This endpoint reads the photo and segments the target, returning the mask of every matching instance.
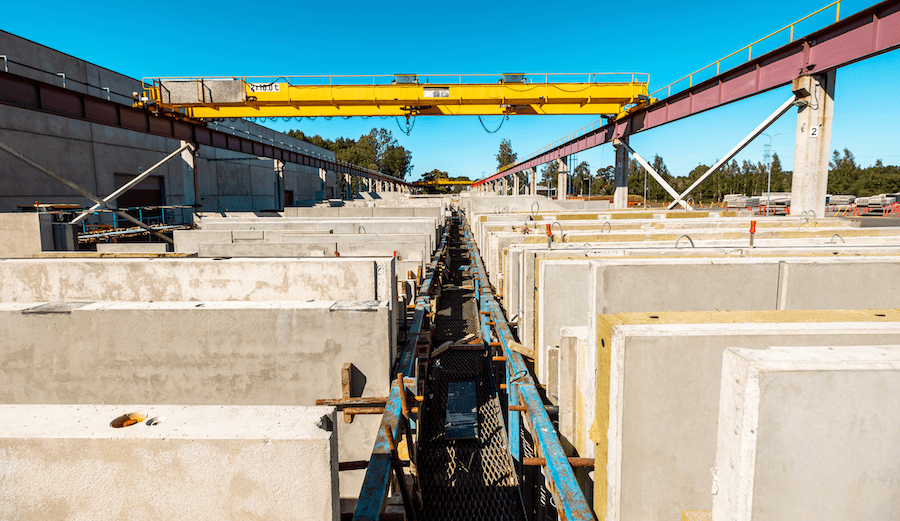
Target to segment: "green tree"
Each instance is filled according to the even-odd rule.
[[[449,173],[438,169],[434,169],[422,175],[421,180],[428,182],[440,179],[449,179]],[[448,193],[447,186],[424,186],[424,192],[430,194],[435,194]]]
[[[541,182],[548,188],[548,196],[551,189],[557,188],[558,180],[559,166],[557,161],[554,160],[544,165],[544,166],[541,170]]]
[[[391,132],[384,128],[378,129],[374,128],[367,134],[362,136],[357,140],[341,137],[333,141],[324,139],[317,135],[312,137],[305,135],[301,130],[290,130],[287,134],[298,139],[332,151],[337,159],[357,166],[374,170],[402,179],[413,170],[412,153],[400,145],[393,137]]]
[[[770,166],[769,166],[771,174],[771,188],[772,192],[783,192],[791,189],[790,182],[786,177],[781,164],[780,159],[776,153],[774,153],[772,159]]]
[[[583,195],[596,192],[590,191],[592,178],[589,163],[582,161],[574,168],[572,179],[572,193],[574,194]]]
[[[614,193],[615,179],[615,167],[611,165],[606,167],[601,168],[596,171],[596,175],[592,183],[593,184],[591,193],[601,195],[611,195]]]
[[[515,162],[517,158],[517,154],[512,150],[511,143],[509,139],[504,138],[500,143],[499,150],[495,157],[498,163],[498,169],[511,164]]]
[[[854,189],[859,190],[862,188],[859,186],[860,178],[863,177],[863,172],[856,163],[853,154],[845,147],[843,157],[842,157],[837,150],[833,151],[832,158],[830,162],[830,169],[827,188],[828,192],[832,194],[852,194]]]

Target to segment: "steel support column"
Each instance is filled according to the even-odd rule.
[[[275,158],[273,166],[276,178],[276,188],[275,201],[276,207],[279,211],[283,211],[286,203],[284,199],[284,168],[285,162]]]
[[[326,199],[327,174],[327,170],[320,168],[318,170],[318,175],[320,183],[321,198]]]
[[[182,174],[184,187],[185,205],[192,205],[199,206],[199,179],[197,169],[197,158],[198,146],[190,143],[184,140],[180,140],[180,144],[182,164]]]
[[[567,157],[561,157],[556,160],[558,167],[558,175],[557,200],[567,200],[568,184]]]
[[[811,76],[803,76],[794,81],[793,88],[804,103],[798,112],[796,132],[790,215],[795,216],[811,210],[817,216],[824,216],[829,165],[830,146],[834,101],[836,70],[831,70],[824,74]]]
[[[628,206],[628,174],[629,158],[627,145],[629,137],[625,136],[619,140],[614,140],[613,143],[615,151],[614,177],[615,189],[613,199],[613,207],[616,209],[626,209]]]

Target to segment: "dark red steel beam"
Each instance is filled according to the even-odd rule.
[[[697,114],[789,84],[798,76],[820,73],[864,60],[900,47],[900,0],[887,0],[859,12],[750,61],[632,113],[611,123],[566,142],[551,150],[477,182],[473,186],[498,179],[611,141]]]
[[[124,105],[9,73],[0,70],[0,103],[18,107],[169,138],[183,140],[207,146],[226,149],[297,164],[387,181],[409,186],[406,182],[351,166],[310,156],[296,151],[251,140],[212,129],[201,123],[179,119]]]

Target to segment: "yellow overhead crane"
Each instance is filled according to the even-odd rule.
[[[463,185],[467,186],[472,184],[476,181],[465,179],[461,180],[457,179],[438,178],[433,180],[427,181],[416,181],[410,184],[421,187],[426,186],[448,186]]]
[[[319,117],[450,115],[565,115],[585,114],[617,115],[627,107],[648,102],[648,75],[641,73],[591,73],[587,74],[420,75],[406,74],[387,76],[303,76],[281,77],[271,81],[242,77],[144,78],[144,96],[136,96],[136,105],[157,110],[161,109],[181,113],[190,118]]]

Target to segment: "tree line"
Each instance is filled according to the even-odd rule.
[[[690,197],[697,201],[720,202],[726,194],[760,195],[768,190],[768,176],[771,167],[771,192],[791,192],[792,171],[784,169],[777,154],[773,154],[770,165],[760,162],[745,160],[740,163],[733,160],[722,166],[691,192]],[[862,197],[886,193],[900,193],[900,166],[886,165],[879,159],[871,167],[862,167],[857,164],[852,153],[846,147],[842,154],[834,150],[830,164],[827,191],[831,194],[847,194]],[[615,187],[614,166],[603,167],[592,173],[588,162],[582,161],[573,168],[569,183],[572,195],[612,195]],[[650,176],[636,160],[630,159],[628,166],[629,193],[643,196],[645,179],[648,202],[670,202],[674,199]],[[656,155],[649,162],[656,172],[680,194],[710,169],[709,165],[700,164],[686,175],[678,176],[671,174],[662,157]],[[559,167],[556,161],[544,165],[541,170],[541,183],[553,189],[557,188]]]
[[[335,153],[335,158],[357,166],[377,171],[381,173],[402,179],[413,170],[412,153],[399,144],[390,131],[384,128],[379,129],[373,128],[370,132],[356,140],[341,137],[334,140],[325,139],[318,135],[308,136],[299,130],[291,130],[286,133],[299,140],[330,150]]]

